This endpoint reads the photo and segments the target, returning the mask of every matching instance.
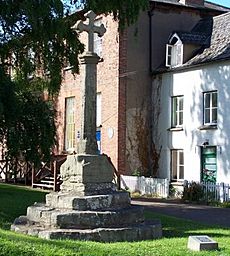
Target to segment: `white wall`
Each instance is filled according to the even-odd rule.
[[[184,149],[184,161],[185,179],[189,180],[200,181],[200,170],[201,166],[200,159],[200,147],[207,138],[210,146],[217,146],[217,182],[223,182],[230,183],[230,62],[220,62],[222,63],[211,64],[197,68],[189,69],[176,72],[169,72],[162,75],[161,102],[161,112],[159,122],[159,133],[161,136],[162,151],[161,155],[160,168],[161,177],[170,178],[170,149]],[[218,90],[218,129],[214,130],[200,130],[199,128],[203,123],[203,92],[213,90]],[[183,131],[168,131],[171,125],[171,96],[176,96],[178,95],[184,95],[184,122]],[[153,88],[154,90],[154,81]]]

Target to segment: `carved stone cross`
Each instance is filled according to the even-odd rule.
[[[72,28],[81,32],[85,31],[88,32],[88,51],[84,55],[80,57],[81,64],[84,65],[84,72],[83,70],[84,77],[84,81],[82,85],[82,93],[81,124],[80,139],[77,146],[77,150],[78,154],[89,154],[94,155],[98,154],[97,144],[96,137],[96,104],[97,82],[97,65],[100,59],[100,58],[94,51],[94,33],[96,33],[100,36],[103,36],[106,30],[103,24],[100,26],[95,26],[94,23],[96,16],[96,14],[92,11],[87,12],[84,17],[88,18],[88,23],[86,24],[79,20]]]
[[[106,30],[103,24],[102,24],[99,26],[94,25],[96,14],[92,11],[88,11],[84,16],[89,19],[87,24],[83,23],[83,21],[78,21],[72,28],[72,29],[77,30],[81,32],[85,31],[88,32],[88,51],[93,53],[94,51],[94,33],[97,33],[99,37],[103,36],[106,31]]]

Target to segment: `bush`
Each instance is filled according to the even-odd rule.
[[[203,190],[202,185],[199,184],[195,182],[191,182],[193,183],[187,184],[184,187],[184,189],[182,199],[188,201],[193,202],[197,202],[202,201],[204,197],[204,193]]]

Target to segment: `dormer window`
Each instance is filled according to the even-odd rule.
[[[183,64],[183,45],[181,41],[177,35],[175,33],[174,36],[170,38],[169,44],[166,45],[166,66],[169,67],[175,67]]]

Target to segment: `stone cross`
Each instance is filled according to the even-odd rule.
[[[106,30],[103,24],[102,24],[99,26],[95,26],[94,24],[96,16],[96,14],[92,11],[88,11],[84,16],[89,19],[87,24],[83,23],[83,21],[78,21],[72,28],[81,32],[85,31],[88,32],[88,51],[93,53],[94,51],[94,33],[97,33],[98,35],[98,36],[102,37],[106,31]]]
[[[88,34],[88,50],[85,55],[81,57],[81,64],[85,64],[84,74],[85,78],[82,87],[82,100],[81,119],[81,123],[80,140],[78,144],[77,151],[78,154],[87,154],[96,155],[98,152],[96,137],[96,110],[97,76],[97,65],[100,59],[98,55],[94,51],[94,32],[101,36],[106,32],[106,30],[103,24],[100,26],[95,26],[94,23],[96,15],[93,11],[90,11],[85,14],[86,19],[87,17],[89,22],[85,25],[82,21],[78,21],[72,28],[81,32],[86,31]]]

